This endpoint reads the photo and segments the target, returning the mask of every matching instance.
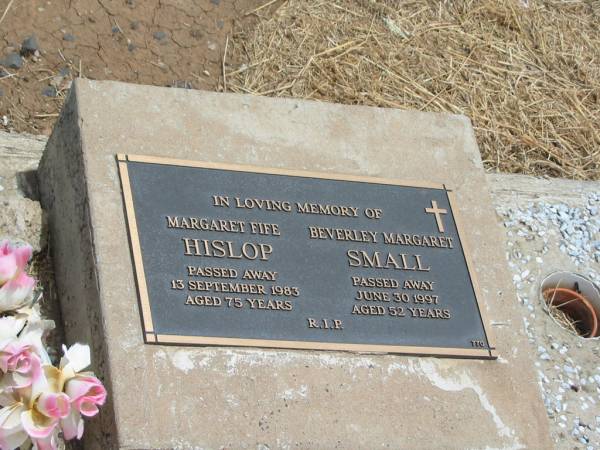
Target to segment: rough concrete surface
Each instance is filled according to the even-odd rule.
[[[595,266],[583,267],[574,263],[568,255],[560,251],[561,239],[557,229],[548,230],[547,236],[549,252],[539,257],[521,245],[527,240],[518,235],[526,226],[507,226],[506,233],[512,233],[507,242],[507,257],[517,262],[521,261],[534,266],[535,270],[523,269],[516,263],[511,264],[512,274],[520,278],[525,270],[531,270],[526,279],[515,282],[519,296],[513,300],[518,302],[528,323],[528,334],[531,352],[536,355],[537,379],[542,389],[555,447],[559,449],[584,448],[600,448],[598,422],[600,395],[599,390],[600,368],[596,362],[600,346],[597,341],[585,340],[574,336],[557,325],[542,308],[537,289],[542,278],[553,269],[567,270],[571,269],[581,273],[588,269],[592,274]],[[488,174],[487,179],[494,202],[502,220],[506,211],[530,208],[534,204],[542,202],[554,205],[565,205],[576,208],[584,205],[589,194],[600,192],[600,183],[571,181],[562,179],[542,179],[519,175]],[[0,133],[0,157],[4,163],[1,167],[3,189],[0,195],[6,201],[24,199],[24,193],[19,190],[16,182],[17,174],[36,168],[46,142],[47,137],[19,134]],[[0,227],[4,235],[12,237],[20,236],[22,211]],[[187,361],[185,350],[173,358],[173,362],[185,368]],[[33,236],[37,229],[30,231],[32,241],[39,240],[41,235]],[[517,244],[520,255],[511,249]],[[586,435],[589,440],[588,444],[582,443]],[[534,236],[532,242],[540,237]],[[517,239],[522,242],[514,244]]]
[[[584,339],[563,328],[550,317],[540,294],[540,283],[549,274],[556,271],[568,271],[584,275],[600,286],[600,183],[542,179],[505,175],[490,176],[497,211],[506,231],[506,254],[517,291],[517,301],[521,308],[522,319],[534,355],[538,381],[542,390],[544,402],[551,425],[551,432],[557,449],[566,450],[573,449],[592,450],[600,448],[600,338]],[[509,328],[515,324],[504,324]]]
[[[486,187],[485,176],[468,119],[459,116],[303,102],[78,80],[45,151],[39,174],[42,203],[49,212],[52,245],[68,340],[85,340],[93,343],[95,369],[104,377],[111,395],[111,402],[89,428],[85,443],[91,448],[311,448],[551,448],[548,425],[514,291],[505,260],[501,234]],[[454,186],[460,210],[471,219],[464,226],[501,357],[498,361],[459,360],[388,355],[361,355],[346,353],[224,348],[191,348],[144,345],[115,158],[117,152],[365,175],[446,183]]]
[[[37,182],[35,174],[41,154],[46,142],[46,138],[41,136],[13,134],[0,132],[0,207],[2,211],[0,218],[0,240],[9,236],[12,238],[28,242],[33,246],[35,251],[40,251],[44,244],[44,234],[42,230],[42,211],[38,202],[34,201],[37,194]]]

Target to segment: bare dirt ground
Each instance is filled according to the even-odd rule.
[[[49,134],[63,102],[72,78],[80,76],[95,79],[106,79],[145,84],[213,90],[217,88],[222,72],[222,60],[226,40],[234,25],[245,26],[250,24],[255,16],[251,11],[265,2],[257,0],[0,0],[0,60],[15,53],[24,53],[21,59],[22,67],[0,67],[0,129],[39,134]],[[32,35],[36,36],[38,51],[22,51],[23,41]]]

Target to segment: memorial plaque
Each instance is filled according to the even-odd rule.
[[[444,185],[405,183],[396,180],[208,163],[132,155],[118,155],[118,160],[136,276],[145,343],[155,344],[243,346],[435,355],[491,359],[496,357],[487,322],[482,313],[477,283],[460,231],[457,209],[451,188]]]

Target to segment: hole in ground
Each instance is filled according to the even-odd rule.
[[[555,272],[544,279],[541,286],[541,293],[549,314],[558,325],[570,332],[585,338],[600,337],[600,290],[587,278],[571,272]]]

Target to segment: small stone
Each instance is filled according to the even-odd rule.
[[[211,0],[211,3],[217,6],[220,4],[220,0]]]
[[[35,35],[32,35],[28,37],[22,42],[21,49],[21,54],[24,55],[29,55],[34,53],[39,50],[39,45],[37,39]]]
[[[65,77],[69,75],[70,73],[70,69],[67,67],[62,67],[59,72],[60,76]]]
[[[128,51],[133,52],[136,48],[135,44],[129,43],[127,47],[128,49]]]
[[[53,86],[48,86],[42,90],[42,95],[48,97],[56,97],[57,95],[57,91],[55,87]]]
[[[113,26],[111,30],[113,34],[120,33],[121,31],[119,27],[117,26]]]
[[[133,0],[128,0],[126,1],[127,5],[131,8],[133,8],[137,5],[135,5],[135,1]]]
[[[204,38],[204,33],[202,30],[198,29],[193,29],[191,30],[190,31],[190,36],[194,38],[195,39],[201,39],[203,36]]]
[[[72,42],[76,40],[75,36],[74,35],[70,33],[67,33],[63,35],[63,40],[68,42]]]
[[[64,76],[58,75],[57,75],[50,80],[50,85],[56,88],[56,90],[60,89],[61,86],[64,80]]]
[[[130,28],[133,30],[139,30],[141,25],[140,21],[137,20],[130,23]]]
[[[5,67],[16,69],[20,69],[22,67],[23,61],[22,56],[17,53],[13,52],[8,55],[2,60],[0,61],[0,65],[4,66]]]
[[[163,31],[157,31],[153,33],[153,35],[154,39],[159,40],[159,41],[164,40],[167,36],[165,32]]]
[[[184,80],[176,80],[169,86],[175,88],[189,89],[193,89],[191,82]]]
[[[216,24],[218,29],[223,29],[224,25],[224,21],[222,20],[217,20],[217,23]]]

